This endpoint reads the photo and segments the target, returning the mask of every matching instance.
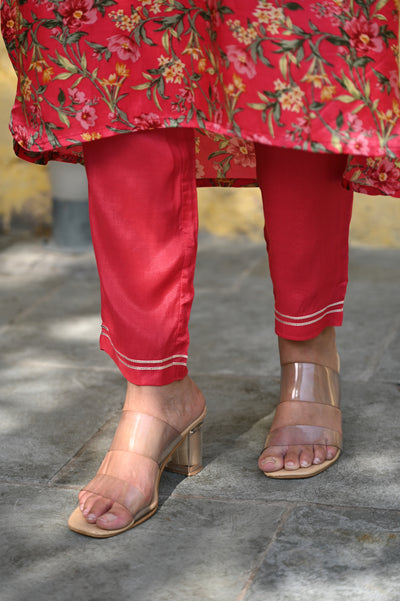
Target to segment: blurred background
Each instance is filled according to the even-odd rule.
[[[0,234],[3,241],[9,237],[34,235],[49,238],[53,236],[55,227],[62,228],[62,222],[67,218],[72,225],[73,219],[81,218],[64,210],[69,206],[58,202],[64,191],[67,199],[69,191],[63,182],[60,183],[61,189],[55,190],[62,174],[58,165],[50,183],[50,171],[48,167],[32,165],[16,158],[13,153],[11,136],[7,127],[15,90],[16,79],[10,63],[2,39],[0,41]],[[200,227],[214,234],[231,237],[244,234],[254,240],[262,240],[263,218],[259,190],[254,188],[232,189],[207,188],[199,190],[199,203]],[[351,232],[351,245],[400,248],[400,200],[387,197],[370,197],[356,194]],[[58,236],[58,243],[67,246],[74,245],[76,241],[67,237],[63,242],[61,232]],[[55,196],[58,209],[54,212]]]

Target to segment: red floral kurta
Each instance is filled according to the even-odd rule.
[[[356,191],[400,195],[400,119],[398,65],[398,8],[396,0],[333,0],[301,2],[282,0],[1,0],[2,33],[18,76],[18,87],[11,125],[17,154],[26,160],[43,163],[50,159],[81,161],[81,142],[154,127],[196,127],[197,173],[199,184],[241,185],[255,183],[254,142],[318,152],[346,153],[352,155],[345,177]]]

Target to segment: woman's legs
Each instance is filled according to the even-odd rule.
[[[86,144],[84,150],[88,178],[91,227],[101,286],[102,320],[101,348],[112,357],[127,380],[126,411],[144,413],[160,420],[180,432],[200,415],[204,407],[204,397],[187,375],[188,323],[193,296],[193,279],[197,246],[197,201],[194,170],[193,131],[184,129],[167,129],[123,135]],[[130,490],[136,487],[147,503],[152,496],[158,467],[140,454],[122,452],[107,453],[99,472],[126,482]],[[88,523],[96,523],[100,528],[114,530],[131,523],[132,515],[125,506],[111,500],[95,478],[80,495],[80,507]],[[117,447],[129,448],[134,438],[134,433],[121,427],[114,440]]]
[[[348,235],[352,205],[352,194],[341,187],[341,179],[347,158],[342,155],[324,155],[264,146],[256,144],[258,180],[262,191],[265,217],[265,232],[275,299],[276,332],[278,336],[281,364],[300,362],[324,365],[335,371],[339,370],[334,327],[341,325],[343,316],[343,305],[347,284],[348,248]],[[337,448],[321,445],[293,446],[271,447],[262,453],[259,464],[262,471],[271,472],[283,468],[292,470],[323,462],[337,454]]]

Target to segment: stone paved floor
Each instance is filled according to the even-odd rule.
[[[123,535],[107,540],[93,540],[68,531],[66,519],[75,506],[77,490],[92,477],[113,434],[124,393],[123,381],[107,356],[98,351],[99,305],[98,283],[92,254],[69,255],[56,252],[37,241],[23,240],[3,248],[0,253],[0,333],[1,337],[0,420],[1,559],[0,566],[0,601],[102,601],[119,599],[141,601],[400,601],[400,317],[399,313],[400,251],[356,249],[351,252],[350,282],[344,326],[338,334],[342,361],[345,450],[339,462],[316,478],[300,481],[267,480],[255,465],[278,398],[279,368],[272,323],[273,301],[262,244],[238,239],[228,241],[205,234],[200,241],[195,302],[191,322],[191,374],[207,396],[209,413],[205,430],[205,470],[190,480],[167,472],[161,479],[160,509],[151,520]]]

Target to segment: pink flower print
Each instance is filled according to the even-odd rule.
[[[205,176],[205,170],[204,166],[200,163],[199,159],[196,158],[195,167],[195,171],[196,177],[197,179],[201,178]]]
[[[119,34],[109,37],[108,40],[108,49],[112,52],[116,52],[119,58],[124,61],[129,60],[135,62],[139,59],[141,55],[139,47],[133,40],[127,36]]]
[[[59,3],[59,12],[62,16],[64,25],[66,25],[70,31],[75,31],[79,29],[84,25],[92,24],[97,21],[97,11],[94,7],[94,0],[65,0]]]
[[[2,10],[1,19],[2,17],[1,25],[2,33],[6,44],[10,43],[16,35],[17,23],[17,10],[15,6],[11,8],[5,1],[2,6]]]
[[[246,141],[239,138],[232,138],[229,143],[226,149],[226,154],[232,154],[234,158],[234,162],[244,167],[250,167],[252,168],[256,166],[256,158],[254,146],[252,143]]]
[[[393,91],[397,98],[400,98],[399,76],[398,70],[394,70],[389,73],[389,81]]]
[[[363,122],[355,115],[349,115],[347,119],[347,122],[349,127],[352,131],[357,133],[363,131],[364,127]]]
[[[364,55],[371,52],[381,52],[383,49],[383,44],[382,39],[379,35],[379,26],[376,21],[372,23],[368,21],[364,15],[352,18],[351,20],[345,23],[344,28],[350,39],[350,46],[355,49],[357,53]]]
[[[89,128],[94,126],[97,118],[96,112],[93,106],[85,105],[81,110],[76,113],[76,118],[84,129],[88,130]]]
[[[227,56],[230,62],[232,62],[237,72],[243,74],[247,75],[250,79],[254,78],[256,74],[256,67],[254,62],[251,58],[246,51],[234,45],[228,45],[227,48]]]
[[[382,158],[374,168],[370,169],[368,175],[369,175],[368,182],[371,186],[377,188],[384,193],[389,195],[393,195],[399,190],[400,186],[399,178],[400,176],[400,171],[391,161],[386,158]]]
[[[301,131],[304,138],[310,137],[311,131],[310,121],[303,117],[301,117],[297,119],[296,124],[296,129],[297,127]]]
[[[81,104],[85,102],[86,102],[86,97],[84,92],[80,91],[76,88],[75,89],[69,88],[68,89],[68,93],[72,102],[75,104]]]
[[[155,113],[144,113],[139,116],[132,119],[132,121],[135,127],[140,130],[154,129],[159,127],[162,125],[162,121],[159,115]]]
[[[208,0],[207,5],[208,3],[208,8],[211,18],[212,28],[217,29],[218,28],[221,22],[220,14],[219,13],[217,9],[217,0]]]
[[[185,99],[189,104],[193,103],[195,99],[193,92],[189,89],[181,88],[179,91],[181,98]]]
[[[355,138],[349,140],[348,145],[349,152],[353,154],[367,154],[369,149],[369,145],[364,133],[363,133]]]
[[[29,148],[30,142],[30,136],[27,129],[22,125],[16,125],[13,129],[13,133],[15,139],[19,145],[25,148]]]

